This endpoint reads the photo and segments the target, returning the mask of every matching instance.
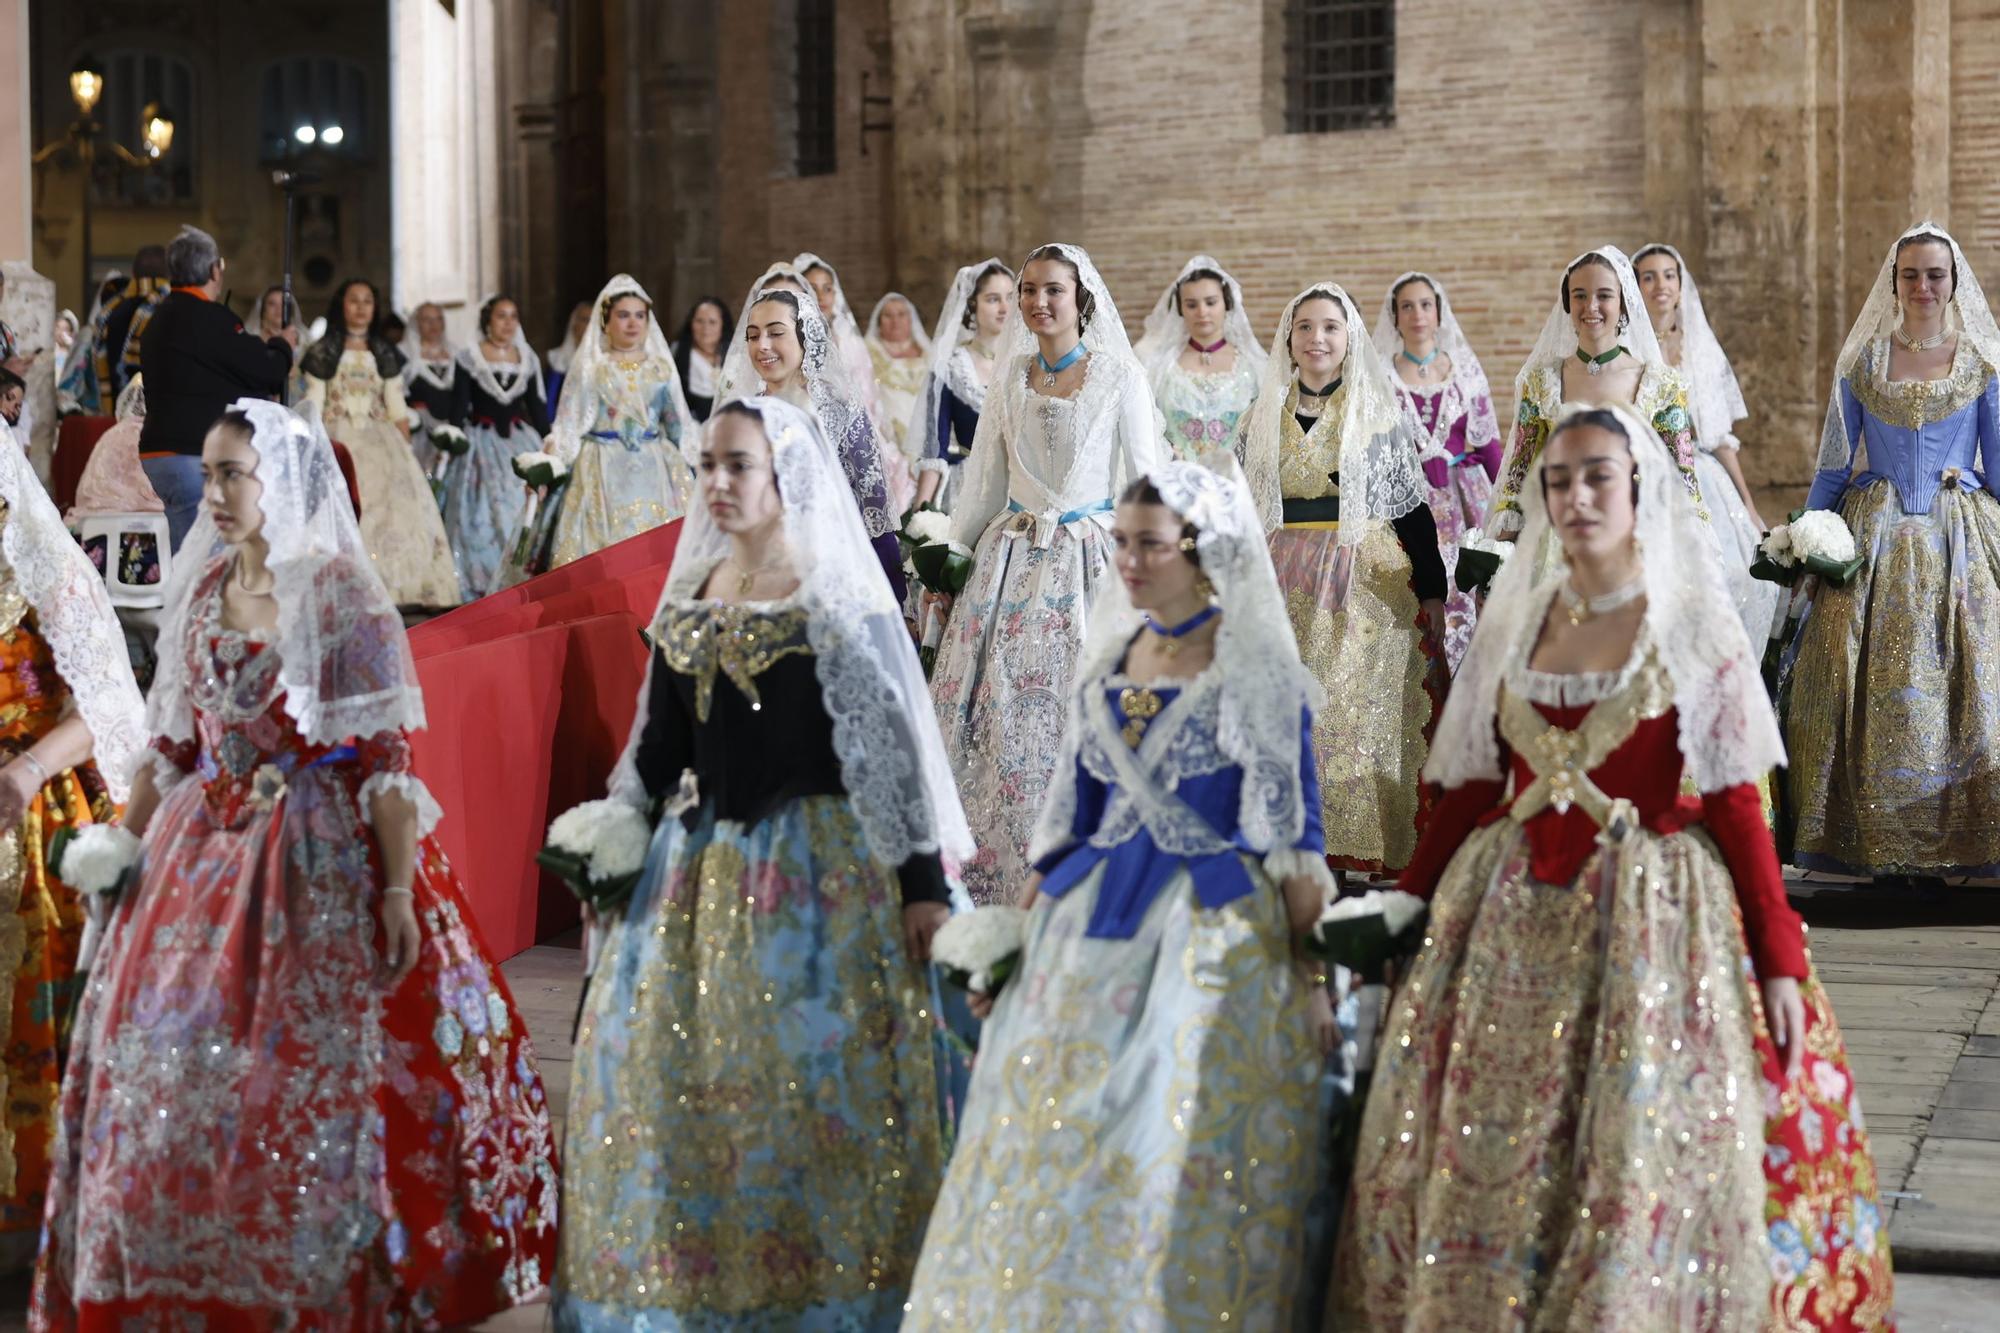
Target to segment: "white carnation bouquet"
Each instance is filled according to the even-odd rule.
[[[906,561],[920,587],[954,599],[964,588],[972,568],[972,551],[963,545],[950,540],[950,520],[944,512],[928,505],[912,510],[899,534]],[[943,631],[943,618],[926,605],[920,614],[919,655],[927,677],[934,666]]]
[[[549,488],[567,479],[569,468],[550,453],[539,451],[518,453],[511,459],[514,473],[530,486],[539,489]]]
[[[1464,533],[1459,541],[1453,580],[1460,591],[1470,593],[1484,591],[1513,552],[1513,544],[1495,540],[1481,528],[1475,527]]]
[[[1387,960],[1416,950],[1428,921],[1428,905],[1422,898],[1396,889],[1371,889],[1359,895],[1339,898],[1329,905],[1302,945],[1313,954],[1366,975],[1377,973]]]
[[[1839,514],[1828,510],[1801,510],[1792,512],[1788,522],[1768,532],[1760,544],[1750,571],[1755,577],[1789,586],[1810,574],[1835,587],[1846,586],[1866,564],[1858,553],[1852,532]]]
[[[65,883],[85,894],[112,893],[120,889],[129,874],[139,861],[142,846],[141,839],[120,824],[93,823],[78,828],[65,826],[52,839],[50,860]]]
[[[439,452],[454,457],[461,456],[469,450],[470,442],[464,431],[453,425],[441,423],[429,429],[428,437],[431,443]]]
[[[1024,941],[1027,913],[1016,907],[991,905],[953,916],[933,935],[930,954],[946,980],[966,990],[987,995],[997,994],[1018,967]]]
[[[582,803],[557,817],[549,826],[547,844],[537,856],[537,862],[563,879],[581,901],[600,912],[616,907],[632,894],[643,868],[653,831],[646,814],[630,805],[609,798]]]

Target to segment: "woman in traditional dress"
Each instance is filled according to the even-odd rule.
[[[651,630],[655,651],[611,796],[646,812],[667,805],[632,897],[597,921],[603,936],[579,1027],[567,1124],[568,1194],[555,1322],[566,1333],[652,1329],[895,1330],[943,1164],[933,990],[924,969],[931,935],[951,911],[941,859],[969,855],[970,839],[928,706],[919,661],[850,499],[842,465],[810,412],[761,395],[719,407],[700,440],[700,503],[690,513]]]
[[[1898,238],[1843,346],[1807,507],[1840,513],[1867,564],[1846,588],[1819,587],[1794,644],[1783,695],[1792,764],[1786,777],[1796,824],[1795,861],[1812,868],[1876,877],[1892,888],[1942,888],[1942,876],[2000,874],[2000,703],[1992,684],[2000,675],[2000,428],[2000,336],[1976,275],[1954,240],[1935,224],[1923,223]]]
[[[462,427],[461,389],[458,350],[448,341],[444,313],[439,305],[427,301],[416,307],[402,346],[404,394],[408,406],[416,416],[411,432],[411,448],[423,472],[438,491],[440,452],[431,440],[438,426]]]
[[[826,323],[845,370],[850,390],[881,433],[883,428],[873,367],[861,328],[845,295],[837,273],[829,262],[810,252],[804,252],[794,257],[790,266],[808,285],[808,290],[817,300],[822,320]]]
[[[376,570],[399,606],[438,608],[457,605],[463,598],[435,495],[410,445],[410,428],[403,390],[401,353],[379,334],[377,293],[369,282],[352,278],[336,289],[329,307],[326,332],[302,357],[307,400],[320,407],[328,433],[346,447],[353,461],[360,497],[361,534]]]
[[[566,483],[525,520],[527,527],[501,585],[558,567],[678,518],[685,512],[692,477],[681,451],[697,430],[682,393],[681,382],[648,295],[630,275],[619,274],[606,284],[594,305],[594,326],[576,354],[545,450],[569,470]]]
[[[1019,279],[1017,310],[1003,333],[999,366],[981,417],[971,467],[951,511],[951,540],[973,551],[973,569],[947,624],[932,685],[940,726],[980,849],[962,873],[975,901],[1009,903],[1021,894],[1029,873],[1028,849],[1035,818],[1054,773],[1076,667],[1092,607],[1107,576],[1114,494],[1164,460],[1151,397],[1105,282],[1082,248],[1057,243],[1032,251]]]
[[[305,395],[304,374],[298,367],[310,345],[296,296],[288,296],[282,286],[271,286],[261,294],[251,330],[261,339],[280,337],[287,324],[285,316],[289,308],[289,327],[298,328],[301,340],[292,350],[294,367],[288,379],[285,397],[288,405],[303,402]]]
[[[578,302],[573,308],[562,342],[548,353],[545,363],[549,410],[553,413],[559,404],[561,387],[569,372],[573,356],[590,329],[593,308],[589,302]]]
[[[811,298],[784,284],[751,294],[742,327],[742,345],[763,392],[811,412],[836,451],[873,550],[900,603],[908,596],[895,520],[881,468],[882,448],[870,420],[850,395],[838,354]]]
[[[430,829],[441,813],[411,767],[410,730],[424,725],[423,701],[396,606],[367,555],[325,432],[277,404],[244,398],[211,431],[204,445],[205,505],[177,560],[145,722],[153,737],[124,815],[123,859],[139,862],[113,903],[94,895],[91,912],[105,915],[105,945],[82,998],[68,1070],[33,1315],[35,1328],[380,1329],[465,1326],[541,1294],[552,1270],[558,1200],[552,1125],[527,1031]]]
[[[1405,866],[1415,846],[1424,804],[1419,776],[1446,685],[1443,643],[1445,569],[1408,419],[1351,299],[1336,283],[1317,283],[1292,298],[1280,320],[1256,404],[1245,422],[1241,451],[1302,658],[1325,692],[1326,704],[1315,716],[1314,733],[1327,851],[1335,866],[1369,873]]]
[[[1601,246],[1576,258],[1565,270],[1555,302],[1534,348],[1516,380],[1516,414],[1487,526],[1494,536],[1513,541],[1522,527],[1521,492],[1563,403],[1631,404],[1675,453],[1698,511],[1707,517],[1695,471],[1695,446],[1685,377],[1664,361],[1631,263],[1617,247]],[[1556,556],[1553,538],[1534,556],[1545,569]]]
[[[548,426],[540,361],[524,336],[518,305],[510,296],[496,295],[483,302],[479,315],[480,341],[458,351],[459,396],[456,410],[470,445],[464,456],[449,463],[445,481],[445,523],[468,599],[480,597],[499,588],[508,540],[515,536],[525,515],[527,496],[512,467],[514,456],[541,439]]]
[[[81,519],[92,515],[164,512],[164,505],[144,471],[138,445],[145,417],[144,383],[141,375],[128,383],[117,404],[115,424],[99,437],[77,482],[74,504],[64,516],[65,523],[74,527]],[[106,559],[117,558],[107,551]]]
[[[1694,458],[1697,481],[1718,538],[1727,582],[1752,643],[1760,648],[1776,631],[1780,585],[1749,575],[1766,528],[1739,462],[1740,443],[1732,427],[1748,413],[1732,367],[1706,318],[1699,291],[1678,250],[1666,244],[1650,244],[1635,255],[1634,270],[1665,362],[1679,369],[1686,381],[1696,452]]]
[[[13,432],[0,425],[0,627],[0,831],[0,1074],[0,1272],[25,1267],[35,1256],[55,1136],[63,1025],[72,1011],[85,909],[77,894],[57,878],[47,856],[56,832],[113,818],[128,789],[127,775],[144,741],[143,704],[102,578],[70,536]]]
[[[895,513],[900,515],[910,510],[916,495],[915,462],[921,455],[921,438],[912,438],[909,431],[912,406],[921,387],[927,364],[930,343],[914,304],[900,293],[890,292],[878,300],[870,315],[865,339],[878,392],[878,428],[893,450],[886,454],[885,472]]]
[[[1431,508],[1448,576],[1455,574],[1460,543],[1468,530],[1483,525],[1503,452],[1488,381],[1446,298],[1442,284],[1426,273],[1408,272],[1392,283],[1372,335],[1378,353],[1396,371],[1394,382],[1403,407],[1413,420]],[[1448,585],[1445,601],[1444,644],[1449,667],[1455,671],[1468,645],[1477,614],[1474,596]]]
[[[1231,446],[1239,434],[1239,423],[1255,399],[1267,357],[1251,329],[1240,284],[1209,255],[1197,255],[1189,260],[1149,313],[1135,354],[1145,369],[1172,456],[1191,459]]]
[[[56,381],[58,413],[64,415],[75,412],[91,415],[99,415],[105,405],[96,375],[95,354],[97,331],[105,322],[107,306],[124,290],[125,274],[114,271],[102,282],[86,318],[82,322]]]
[[[1192,462],[1171,461],[1129,486],[1114,513],[1117,579],[1107,582],[1094,609],[1055,779],[1037,829],[1024,951],[984,1028],[968,1108],[911,1289],[909,1327],[1291,1329],[1307,1202],[1317,1183],[1317,1081],[1336,1034],[1320,968],[1296,960],[1292,935],[1315,924],[1334,884],[1323,857],[1309,718],[1319,690],[1300,664],[1248,488]]]
[[[692,417],[698,423],[705,423],[714,408],[719,373],[734,333],[734,320],[727,305],[718,297],[702,296],[690,308],[672,344],[673,357],[684,388]]]
[[[1675,457],[1630,407],[1574,409],[1545,440],[1523,486],[1523,543],[1558,540],[1561,554],[1549,575],[1515,559],[1495,579],[1425,774],[1446,789],[1401,888],[1431,899],[1426,942],[1393,998],[1364,1119],[1333,1291],[1340,1329],[1875,1329],[1889,1326],[1892,1303],[1887,1237],[1857,1095],[1834,1016],[1813,973],[1760,808],[1757,780],[1785,757],[1759,669]]]
[[[969,456],[997,360],[999,342],[1015,303],[1014,272],[995,257],[959,269],[948,292],[932,338],[925,374],[914,402],[906,439],[920,440],[916,502],[948,510],[960,464]]]

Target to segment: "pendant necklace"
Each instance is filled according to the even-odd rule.
[[[1054,389],[1057,375],[1078,361],[1085,353],[1085,345],[1080,342],[1054,364],[1050,363],[1042,352],[1037,351],[1035,358],[1043,373],[1042,387],[1046,389]]]
[[[1894,330],[1895,337],[1907,349],[1914,352],[1926,351],[1941,346],[1949,335],[1949,328],[1941,328],[1937,334],[1924,338],[1912,338],[1900,324]]]
[[[1427,382],[1431,377],[1431,365],[1437,358],[1442,348],[1434,344],[1431,353],[1421,358],[1411,355],[1406,347],[1400,353],[1401,357],[1418,368],[1418,378]]]
[[[1625,585],[1608,593],[1586,597],[1575,590],[1567,580],[1562,587],[1564,610],[1572,626],[1580,626],[1587,620],[1625,606],[1644,594],[1645,590],[1644,574],[1642,573]]]
[[[748,598],[756,577],[770,570],[785,560],[787,553],[781,550],[780,553],[753,569],[744,570],[739,562],[735,593],[738,598]],[[736,560],[732,555],[731,560]]]
[[[1626,349],[1619,345],[1615,345],[1605,352],[1594,356],[1585,352],[1579,347],[1576,354],[1578,359],[1584,364],[1589,374],[1593,376],[1600,375],[1603,367],[1616,358],[1624,354]]]
[[[1149,614],[1144,617],[1146,628],[1162,640],[1161,647],[1163,655],[1170,659],[1176,658],[1181,648],[1180,640],[1206,623],[1219,613],[1219,607],[1210,605],[1178,625],[1162,626]]]
[[[1228,344],[1227,338],[1220,339],[1210,345],[1204,345],[1190,336],[1187,344],[1189,348],[1198,352],[1203,366],[1210,366],[1212,354],[1221,350]]]
[[[1317,391],[1307,389],[1302,381],[1298,384],[1298,395],[1296,405],[1296,414],[1316,418],[1322,414],[1329,399],[1340,387],[1342,380],[1337,376],[1331,383]]]

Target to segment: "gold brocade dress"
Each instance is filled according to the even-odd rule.
[[[0,982],[7,986],[5,1005],[0,1008],[0,1269],[20,1266],[33,1258],[40,1233],[61,1066],[62,1028],[70,1012],[75,961],[85,913],[78,895],[50,874],[46,859],[49,841],[58,828],[112,819],[117,813],[93,762],[52,776],[31,804],[21,824],[0,834]],[[0,577],[0,754],[8,758],[23,751],[62,720],[69,694],[26,603],[7,574]]]
[[[1415,847],[1422,801],[1420,778],[1443,687],[1442,666],[1425,652],[1410,560],[1391,525],[1379,522],[1351,546],[1340,542],[1338,514],[1340,441],[1335,433],[1346,389],[1336,389],[1310,433],[1296,421],[1297,386],[1294,382],[1282,413],[1279,478],[1286,523],[1269,538],[1270,551],[1302,660],[1326,691],[1326,705],[1316,714],[1313,731],[1328,857],[1335,865],[1366,872],[1405,866]]]

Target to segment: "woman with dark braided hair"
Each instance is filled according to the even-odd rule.
[[[513,456],[548,430],[547,410],[541,362],[524,335],[518,303],[507,295],[493,295],[482,304],[479,315],[480,341],[457,351],[458,416],[470,445],[464,456],[445,465],[444,522],[468,598],[480,597],[497,588],[507,540],[518,531],[527,498],[512,468]]]
[[[403,356],[381,333],[382,306],[372,283],[352,278],[336,289],[328,311],[326,333],[301,358],[307,399],[320,408],[329,435],[347,448],[353,460],[360,497],[362,541],[398,606],[449,607],[461,602],[461,590],[440,514],[427,481],[411,447],[407,405],[402,377]]]

